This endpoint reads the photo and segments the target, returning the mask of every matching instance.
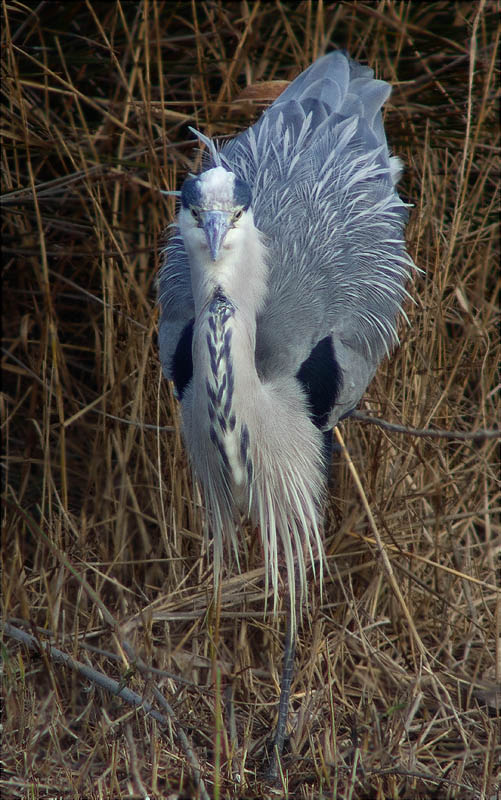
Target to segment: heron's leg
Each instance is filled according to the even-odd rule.
[[[292,621],[290,603],[287,615],[287,625],[281,681],[281,686],[278,715],[277,724],[273,744],[273,748],[272,759],[268,775],[270,779],[276,779],[278,776],[278,761],[283,749],[285,737],[285,733],[289,707],[290,694],[293,674],[296,644],[296,636]]]
[[[277,724],[273,741],[273,751],[271,757],[271,763],[267,775],[268,780],[275,781],[278,776],[279,759],[282,753],[285,738],[285,734],[289,705],[291,686],[294,669],[294,664],[296,644],[296,632],[293,623],[290,602],[289,604],[287,618],[287,625],[281,681],[281,688]]]

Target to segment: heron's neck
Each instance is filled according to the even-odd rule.
[[[250,413],[259,414],[262,385],[255,366],[256,316],[262,305],[266,291],[266,265],[263,248],[259,236],[251,236],[249,248],[230,248],[218,262],[204,264],[203,270],[191,269],[196,313],[193,348],[194,384],[194,412],[201,423],[206,425],[213,445],[212,453],[216,463],[223,464],[230,474],[236,487],[243,486],[250,467],[241,448],[249,447],[245,421]]]
[[[222,249],[222,257],[215,263],[208,258],[202,259],[194,254],[191,259],[191,272],[193,293],[197,318],[205,315],[210,304],[215,296],[225,296],[234,306],[237,319],[241,317],[245,324],[255,326],[255,319],[263,304],[267,290],[268,271],[265,248],[261,235],[252,222],[247,229],[239,231],[242,235],[239,245]]]
[[[214,393],[213,403],[215,411],[229,417],[230,406],[239,395],[245,397],[254,392],[255,386],[259,381],[255,365],[256,318],[254,307],[250,307],[247,298],[243,297],[237,299],[229,296],[221,285],[215,287],[210,297],[195,322],[194,341],[194,374],[199,376],[202,392]]]
[[[202,431],[205,426],[208,435],[210,470],[223,470],[232,489],[235,502],[248,512],[248,498],[245,494],[245,486],[251,482],[253,467],[249,452],[249,414],[259,414],[262,386],[255,367],[255,341],[256,323],[254,314],[249,314],[249,308],[237,306],[235,302],[224,294],[222,287],[217,287],[195,323],[193,348],[194,384],[194,414]]]

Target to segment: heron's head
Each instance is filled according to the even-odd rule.
[[[208,170],[195,177],[190,177],[184,182],[181,193],[182,206],[178,218],[180,231],[188,251],[203,258],[209,256],[212,262],[219,262],[233,249],[245,244],[245,233],[253,223],[251,207],[251,193],[249,185],[224,168],[219,166]]]

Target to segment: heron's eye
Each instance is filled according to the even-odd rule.
[[[242,216],[243,214],[243,209],[240,209],[233,213],[233,222],[235,222],[239,220]]]

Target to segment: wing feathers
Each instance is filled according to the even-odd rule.
[[[257,322],[256,365],[262,378],[269,380],[284,373],[313,380],[304,366],[320,344],[327,341],[336,357],[327,359],[336,378],[326,385],[331,407],[327,420],[332,424],[355,406],[381,359],[396,340],[396,318],[406,293],[405,284],[414,265],[405,249],[403,231],[408,211],[393,188],[402,168],[399,160],[389,155],[380,109],[392,90],[387,83],[373,79],[373,71],[350,60],[341,50],[320,58],[295,80],[253,126],[222,147],[217,157],[252,189],[255,223],[266,237],[269,257],[268,297]],[[186,375],[178,370],[182,351],[176,348],[194,314],[188,261],[180,237],[174,235],[164,253],[164,264],[159,275],[159,299],[162,310],[159,338],[163,366],[168,377],[176,377],[181,392]],[[323,425],[326,412],[324,407],[314,412]],[[335,400],[332,404],[332,387],[335,383]],[[318,401],[309,398],[314,409]]]

